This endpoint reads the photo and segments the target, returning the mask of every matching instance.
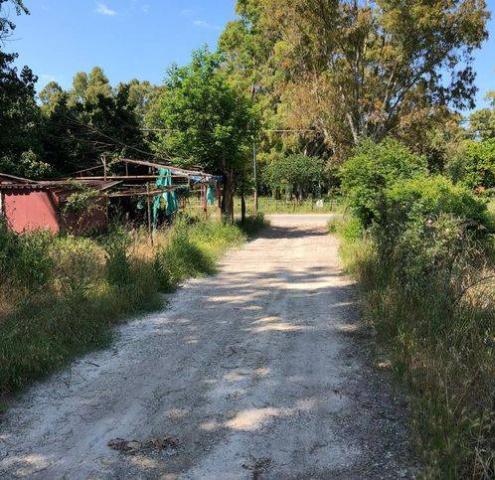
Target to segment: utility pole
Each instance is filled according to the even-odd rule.
[[[253,136],[253,165],[254,187],[253,197],[254,203],[254,215],[257,216],[258,214],[258,190],[257,167],[257,153],[256,138],[257,137]]]
[[[254,215],[257,216],[258,214],[258,190],[257,167],[257,152],[256,139],[256,135],[257,134],[253,133],[253,166],[254,188],[253,195],[254,211]],[[253,82],[252,89],[252,101],[254,105],[254,103],[257,91],[257,85]]]

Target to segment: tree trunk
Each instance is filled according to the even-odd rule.
[[[222,204],[222,215],[225,222],[230,223],[234,223],[234,175],[233,171],[227,171],[224,176],[224,186]]]
[[[242,192],[241,195],[241,222],[244,224],[246,220],[246,204],[244,192]]]

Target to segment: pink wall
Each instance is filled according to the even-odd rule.
[[[28,192],[30,193],[12,195],[6,193],[3,197],[5,217],[9,225],[15,232],[20,233],[27,231],[42,230],[49,230],[54,233],[58,233],[60,229],[54,203],[51,199],[51,194],[48,192]]]

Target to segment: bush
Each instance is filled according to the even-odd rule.
[[[128,253],[131,240],[127,232],[117,226],[104,240],[104,246],[107,256],[106,268],[108,281],[111,285],[120,286],[125,286],[131,284],[131,271]]]
[[[247,217],[244,222],[240,221],[237,222],[237,226],[247,235],[250,237],[256,234],[261,230],[266,227],[267,223],[266,222],[263,214],[259,212],[259,214],[255,216]]]
[[[403,233],[395,239],[392,251],[386,262],[378,253],[377,239],[371,242],[369,234],[357,239],[352,234],[342,245],[342,257],[348,270],[358,277],[365,301],[364,316],[376,328],[382,348],[382,354],[391,359],[394,370],[410,388],[411,418],[417,444],[424,461],[423,478],[456,478],[491,479],[495,474],[495,413],[493,403],[495,316],[495,295],[493,291],[493,256],[490,242],[480,242],[477,234],[469,229],[464,221],[450,214],[441,213],[429,220],[419,216],[406,222]],[[337,232],[353,231],[355,227],[345,227],[347,219],[337,227]]]
[[[413,154],[407,148],[395,140],[388,139],[377,145],[370,141],[366,141],[356,149],[354,156],[345,162],[340,173],[343,192],[347,195],[351,209],[365,227],[370,225],[378,213],[378,205],[383,203],[383,192],[397,181],[403,179],[409,179],[424,175],[427,171],[427,161],[424,157]]]
[[[172,228],[157,232],[155,236],[155,246],[150,245],[147,235],[140,231],[129,232],[117,227],[108,235],[96,241],[88,238],[64,237],[53,237],[44,233],[18,236],[7,230],[4,225],[0,225],[0,395],[18,390],[87,350],[107,345],[111,337],[111,326],[126,319],[130,315],[159,308],[163,304],[158,290],[172,291],[187,278],[213,272],[217,257],[228,248],[246,238],[238,227],[214,222],[203,222],[190,218],[181,218]]]
[[[39,232],[20,236],[8,230],[4,222],[0,220],[0,279],[1,283],[8,282],[15,285],[18,288],[28,289],[29,290],[39,288],[47,283],[51,275],[53,264],[52,260],[48,254],[48,247],[53,237],[48,232]]]
[[[376,208],[375,219],[376,223],[372,230],[383,258],[386,259],[390,254],[396,243],[401,240],[401,236],[410,228],[414,229],[426,227],[442,215],[450,215],[476,232],[481,236],[485,235],[489,226],[489,218],[486,203],[473,195],[470,191],[461,186],[457,186],[447,179],[440,176],[433,177],[419,177],[414,179],[399,181],[383,192],[379,203]]]
[[[64,237],[55,238],[49,248],[50,256],[54,265],[53,278],[56,290],[65,292],[69,295],[79,296],[83,295],[96,285],[103,275],[104,269],[102,268],[103,260],[103,253],[101,249],[93,240],[86,238],[79,238],[68,236]]]
[[[175,226],[169,242],[166,246],[157,252],[155,258],[155,268],[160,288],[163,292],[173,292],[182,282],[188,278],[204,274],[212,273],[214,269],[214,264],[212,258],[207,255],[196,245],[191,240],[184,224],[180,224]]]
[[[454,182],[458,182],[470,189],[476,190],[479,192],[495,188],[495,138],[482,141],[468,141],[463,144],[460,153],[448,163],[447,169]]]
[[[320,158],[297,154],[299,155],[280,156],[269,163],[263,173],[264,180],[271,190],[284,193],[288,196],[296,195],[300,201],[310,194],[319,195],[324,184],[328,182],[325,173],[325,162]]]
[[[213,222],[195,222],[186,217],[178,220],[170,233],[169,241],[155,253],[154,264],[161,290],[165,292],[172,292],[185,280],[189,278],[213,273],[215,269],[215,262],[219,255],[229,247],[242,242],[245,238],[238,226]]]
[[[467,188],[490,184],[490,168],[482,162],[473,162],[463,170],[463,182],[456,184],[442,176],[427,176],[419,163],[396,142],[368,146],[363,153],[357,153],[342,170],[343,182],[357,217],[342,221],[332,227],[343,238],[342,257],[349,271],[357,276],[361,283],[366,301],[365,315],[375,326],[397,373],[406,380],[412,391],[412,419],[426,467],[424,478],[495,478],[495,457],[494,453],[495,417],[493,395],[495,328],[494,260],[493,241],[489,233],[492,227],[485,202]],[[473,144],[471,154],[481,158],[481,144]],[[368,228],[359,232],[355,222]]]

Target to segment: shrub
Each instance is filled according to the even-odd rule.
[[[348,269],[359,279],[365,301],[364,316],[376,327],[382,348],[381,353],[390,358],[395,372],[404,379],[410,390],[411,419],[417,443],[424,460],[423,478],[462,478],[485,479],[494,478],[495,472],[494,438],[495,432],[495,414],[493,403],[495,316],[495,295],[493,291],[493,257],[490,242],[480,242],[478,235],[467,227],[466,222],[451,214],[441,212],[430,219],[419,215],[407,221],[402,232],[395,240],[392,251],[386,262],[377,253],[377,239],[371,242],[369,235],[344,241],[341,250],[343,259]],[[336,228],[339,233],[346,232],[345,221]]]
[[[462,146],[461,150],[448,164],[447,169],[454,182],[459,182],[468,188],[479,191],[495,188],[495,138],[482,141],[466,141]]]
[[[327,179],[325,172],[325,162],[320,158],[297,154],[299,155],[280,156],[269,163],[265,169],[263,174],[264,180],[269,187],[274,191],[283,192],[289,196],[296,195],[300,200],[310,194],[318,195]]]
[[[128,233],[121,228],[117,227],[104,239],[104,246],[107,256],[106,268],[108,281],[111,285],[120,286],[125,286],[131,283],[131,272],[128,254],[129,248],[131,241]]]
[[[372,229],[383,258],[387,258],[401,236],[410,228],[422,228],[428,226],[429,222],[435,221],[440,215],[450,215],[483,236],[487,231],[483,227],[489,227],[489,218],[486,203],[473,195],[470,191],[461,186],[452,184],[448,179],[440,176],[433,177],[421,177],[409,180],[398,181],[383,193],[375,215],[376,224]]]
[[[97,283],[102,276],[103,271],[102,267],[104,252],[93,240],[86,238],[79,238],[68,236],[66,237],[55,238],[49,250],[54,265],[53,274],[55,288],[59,291],[64,291],[71,295],[83,295],[93,286]]]
[[[386,193],[388,208],[396,211],[396,217],[404,219],[408,216],[423,216],[427,217],[436,216],[442,213],[447,213],[464,220],[470,220],[482,225],[488,226],[488,220],[486,202],[473,195],[468,189],[454,184],[443,176],[434,176],[396,182]]]
[[[237,222],[237,226],[238,226],[240,230],[250,237],[256,234],[261,230],[267,225],[263,214],[259,213],[259,214],[255,216],[247,217],[244,222],[240,221]]]
[[[0,220],[0,278],[2,283],[8,282],[24,289],[35,289],[40,287],[47,283],[51,275],[53,265],[52,260],[48,254],[48,247],[53,237],[48,232],[38,232],[19,236],[9,230],[4,222]]]
[[[214,257],[206,250],[197,245],[202,236],[212,243],[217,243],[212,237],[214,232],[218,229],[222,229],[222,225],[216,224],[211,226],[207,223],[190,226],[188,219],[181,219],[174,226],[167,244],[158,251],[155,256],[155,269],[161,290],[165,292],[173,292],[182,282],[188,278],[206,274],[213,273],[214,269]]]
[[[346,161],[340,172],[343,192],[347,195],[351,209],[365,227],[370,225],[378,212],[378,205],[383,202],[383,192],[394,183],[402,179],[408,179],[424,175],[427,171],[427,161],[424,157],[415,155],[399,142],[391,139],[387,139],[378,145],[368,140],[357,148],[353,157]]]

